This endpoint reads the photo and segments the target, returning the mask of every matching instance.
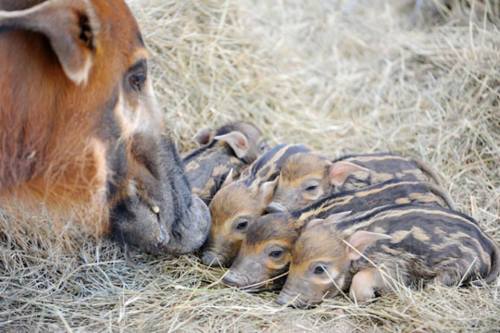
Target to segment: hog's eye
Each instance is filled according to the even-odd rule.
[[[241,231],[246,229],[248,225],[248,221],[241,221],[237,223],[236,228],[237,230]]]
[[[132,66],[128,71],[126,78],[126,83],[128,87],[132,90],[137,92],[141,92],[145,85],[147,78],[147,65],[146,60],[141,60]]]
[[[281,257],[282,257],[282,256],[284,252],[283,250],[277,250],[279,249],[275,250],[274,250],[269,253],[269,256],[272,258],[277,259]]]
[[[146,81],[146,75],[144,74],[134,74],[129,77],[129,83],[132,89],[136,91],[142,91]]]
[[[161,214],[160,213],[160,209],[159,206],[155,205],[151,205],[151,207],[150,207],[153,213],[157,215]]]

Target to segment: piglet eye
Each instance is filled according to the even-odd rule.
[[[236,226],[236,229],[241,231],[242,230],[246,229],[248,225],[248,221],[243,221],[239,222]]]
[[[323,274],[326,270],[324,266],[322,265],[318,265],[314,267],[313,274],[318,275],[319,275]]]
[[[274,250],[269,253],[269,256],[276,259],[281,257],[283,253],[283,250]]]
[[[307,187],[304,189],[308,192],[311,192],[316,190],[318,187],[318,185],[311,185]]]

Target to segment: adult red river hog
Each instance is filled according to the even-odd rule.
[[[165,130],[161,112],[156,103],[151,81],[148,75],[148,54],[136,21],[123,0],[85,0],[0,0],[0,203],[5,210],[15,205],[38,210],[41,206],[57,216],[66,216],[83,207],[89,216],[99,211],[99,218],[81,219],[82,228],[97,236],[110,235],[118,241],[154,253],[181,253],[194,251],[203,244],[210,228],[210,219],[207,207],[198,197],[193,196],[175,146],[170,139],[162,134]]]

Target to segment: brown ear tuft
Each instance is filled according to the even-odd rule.
[[[79,39],[91,50],[95,50],[95,42],[94,33],[91,26],[90,21],[88,16],[84,15],[80,16],[79,22],[81,29]]]
[[[85,84],[89,75],[93,60],[93,53],[96,43],[96,36],[99,30],[99,24],[89,0],[75,0],[71,1],[57,0],[50,0],[27,9],[8,12],[0,11],[0,28],[27,30],[41,33],[48,38],[52,48],[57,57],[66,76],[77,85]]]

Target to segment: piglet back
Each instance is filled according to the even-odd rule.
[[[495,241],[481,229],[476,221],[466,215],[443,207],[409,204],[385,207],[371,211],[363,215],[337,223],[334,227],[349,234],[357,230],[364,230],[391,235],[393,240],[381,241],[371,250],[374,256],[379,252],[387,252],[393,255],[399,250],[401,255],[408,253],[420,257],[422,261],[428,264],[430,269],[439,268],[439,264],[453,258],[456,264],[460,266],[458,270],[464,277],[462,282],[474,282],[479,278],[488,283],[493,282],[498,276],[500,272],[499,263],[499,248]]]
[[[294,154],[310,152],[310,150],[307,146],[300,144],[292,145],[282,144],[278,144],[267,151],[258,158],[249,168],[248,172],[245,173],[240,180],[245,186],[250,187],[254,185],[254,184],[259,185],[264,182],[272,180],[278,176],[283,165],[288,158]]]

